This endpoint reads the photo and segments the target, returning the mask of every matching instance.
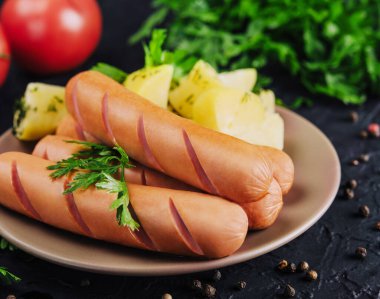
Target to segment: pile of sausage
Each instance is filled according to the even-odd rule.
[[[59,127],[55,136],[47,136],[38,143],[32,155],[11,152],[0,155],[0,203],[6,207],[53,226],[98,239],[143,249],[185,255],[219,258],[230,255],[240,248],[249,229],[255,230],[267,228],[275,221],[283,205],[283,195],[287,193],[293,184],[294,166],[288,155],[274,148],[252,145],[230,136],[210,130],[154,105],[100,73],[89,71],[78,74],[70,80],[66,88],[66,104],[71,116],[66,118]],[[125,176],[130,194],[132,216],[141,224],[139,231],[132,231],[127,227],[120,227],[115,220],[115,212],[108,208],[116,195],[93,188],[62,195],[71,178],[50,179],[48,166],[82,149],[80,145],[65,143],[67,139],[94,141],[112,146],[117,144],[124,148],[136,167],[125,170]]]

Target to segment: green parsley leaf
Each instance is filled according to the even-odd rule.
[[[164,64],[164,57],[162,47],[166,38],[166,30],[162,29],[157,29],[152,32],[152,37],[148,45],[144,44],[143,46],[145,54],[145,67],[151,67],[159,65]]]
[[[183,51],[185,57],[194,57],[203,59],[219,69],[234,69],[248,67],[262,68],[267,67],[283,67],[293,76],[297,77],[300,81],[311,93],[330,96],[347,104],[362,104],[370,93],[380,96],[380,37],[379,30],[380,6],[377,1],[360,0],[356,1],[323,0],[295,1],[274,0],[270,1],[226,0],[185,0],[181,1],[171,0],[153,0],[154,12],[130,40],[134,42],[146,38],[153,29],[164,24],[168,29],[166,44],[167,49]]]
[[[130,168],[134,167],[130,162],[128,155],[121,147],[117,145],[112,148],[107,146],[90,142],[78,141],[69,140],[65,142],[79,144],[86,148],[71,155],[71,157],[62,160],[53,165],[48,166],[48,170],[55,170],[49,175],[53,178],[57,178],[70,175],[72,172],[76,172],[74,177],[63,194],[68,194],[80,189],[84,190],[92,186],[106,191],[109,193],[117,193],[117,197],[111,205],[112,210],[116,209],[116,218],[119,225],[124,226],[128,226],[132,231],[138,229],[140,226],[133,218],[129,210],[129,194],[127,184],[125,180],[124,173],[125,168]],[[120,179],[116,180],[113,176],[120,174]]]
[[[4,281],[7,284],[16,283],[20,281],[21,281],[21,279],[15,275],[9,272],[7,268],[3,267],[0,267],[0,279]]]
[[[150,67],[159,66],[165,64],[172,64],[174,67],[174,73],[173,78],[175,83],[182,77],[189,72],[196,62],[197,61],[196,57],[188,55],[186,51],[178,49],[173,52],[163,50],[165,41],[166,41],[167,31],[164,29],[154,29],[150,40],[148,44],[143,44],[145,55],[145,67]]]
[[[120,83],[123,83],[127,77],[127,73],[120,69],[111,65],[102,62],[98,62],[96,65],[91,68],[91,70],[97,71],[111,78]]]
[[[0,249],[3,250],[8,250],[12,251],[16,250],[16,247],[11,244],[5,239],[1,237],[0,238]]]

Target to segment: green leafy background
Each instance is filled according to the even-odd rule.
[[[153,0],[155,11],[146,21],[140,30],[129,40],[133,44],[150,35],[154,27],[165,25],[168,29],[168,46],[187,55],[203,59],[220,69],[250,67],[262,68],[267,65],[275,63],[281,65],[292,75],[296,76],[312,94],[321,94],[338,99],[347,104],[362,104],[369,94],[380,95],[380,68],[379,57],[380,25],[380,2],[372,0],[339,1],[335,0],[276,0],[262,1],[240,0]]]

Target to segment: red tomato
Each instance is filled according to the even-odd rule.
[[[84,62],[91,54],[97,46],[101,35],[102,19],[100,9],[95,0],[6,0],[1,9],[1,20],[5,32],[8,38],[14,58],[19,61],[22,65],[32,72],[44,74],[56,73],[72,69]]]
[[[8,43],[4,33],[1,24],[0,26],[0,86],[2,86],[5,80],[9,70],[10,62],[10,51]]]

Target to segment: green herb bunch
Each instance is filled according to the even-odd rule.
[[[169,0],[154,0],[153,5],[156,9],[141,28],[130,40],[133,43],[149,36],[154,27],[164,24],[169,28],[168,43],[169,48],[203,59],[216,67],[235,69],[245,67],[261,68],[272,62],[278,63],[283,66],[293,75],[298,77],[306,88],[313,93],[326,95],[340,100],[347,104],[359,104],[364,102],[368,93],[380,95],[380,2],[372,0],[312,0],[308,1],[296,0],[278,0],[262,1],[240,0],[185,0],[181,1]]]
[[[167,35],[167,31],[164,29],[156,29],[149,33],[150,41],[146,44],[145,42],[143,46],[145,57],[145,63],[144,67],[148,68],[165,64],[172,64],[174,67],[174,73],[173,77],[174,81],[177,81],[189,72],[197,60],[194,56],[188,55],[188,52],[184,50],[178,50],[172,51],[164,50],[164,45]],[[122,70],[106,63],[100,62],[91,68],[91,70],[97,71],[111,78],[120,83],[123,83],[126,79],[128,75]]]
[[[129,194],[124,175],[124,169],[134,167],[130,163],[129,157],[123,149],[117,145],[113,148],[103,145],[90,142],[74,141],[67,141],[65,142],[79,144],[86,148],[74,154],[67,159],[62,160],[48,167],[49,170],[55,170],[49,175],[53,178],[58,178],[69,175],[73,172],[77,172],[72,181],[68,184],[68,188],[63,193],[68,194],[80,189],[84,190],[94,185],[99,189],[105,190],[110,193],[116,193],[117,197],[110,206],[111,210],[117,210],[116,214],[117,222],[122,226],[127,226],[132,230],[137,230],[140,226],[133,218],[129,210]],[[120,175],[120,179],[113,178]]]

